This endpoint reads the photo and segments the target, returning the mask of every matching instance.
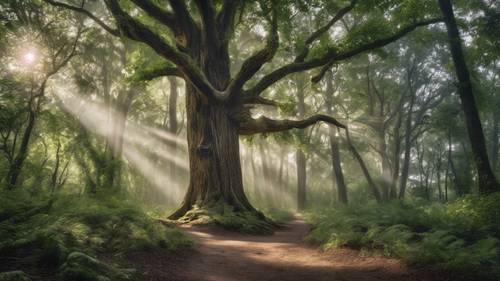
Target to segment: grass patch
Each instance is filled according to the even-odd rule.
[[[430,204],[423,201],[411,202],[395,202],[384,204],[355,204],[312,211],[307,216],[308,220],[313,223],[314,227],[306,239],[317,244],[324,249],[335,247],[350,247],[373,253],[380,253],[387,256],[400,258],[409,264],[426,265],[434,265],[451,272],[455,277],[467,280],[495,280],[500,274],[500,224],[498,220],[500,216],[500,193],[487,196],[469,196],[448,204]]]
[[[295,217],[294,212],[290,211],[291,210],[282,209],[268,208],[263,211],[266,216],[267,217],[277,223],[281,224],[286,223],[292,221]]]

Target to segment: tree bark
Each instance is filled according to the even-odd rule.
[[[306,181],[307,173],[307,164],[307,160],[305,155],[301,148],[298,148],[296,154],[297,176],[297,210],[304,210],[306,206],[307,202],[306,191],[307,179]],[[304,84],[303,77],[299,76],[296,80],[297,84],[297,106],[298,118],[303,119],[305,115],[305,107]],[[301,146],[304,139],[304,132],[300,130],[299,135],[299,141],[301,142]]]
[[[23,133],[19,149],[17,154],[9,168],[7,176],[8,182],[8,188],[12,189],[17,185],[19,176],[22,168],[26,159],[28,155],[30,142],[42,101],[45,93],[45,89],[48,77],[46,77],[42,82],[38,91],[31,91],[30,99],[28,105],[28,118],[26,127]]]
[[[338,137],[337,137],[335,133],[335,129],[333,126],[329,126],[329,137],[331,154],[332,168],[332,186],[337,188],[338,201],[342,203],[347,203],[348,201],[347,187],[345,183],[343,171],[342,170]],[[333,99],[334,95],[333,80],[333,73],[328,73],[326,77],[326,95],[325,99],[326,111],[330,117],[333,113]]]
[[[393,171],[391,183],[390,194],[390,198],[393,199],[397,198],[398,194],[397,188],[397,184],[399,179],[400,165],[401,142],[401,127],[403,120],[403,114],[401,110],[398,114],[398,118],[394,130],[394,139],[393,143],[394,147],[393,162]]]
[[[307,178],[306,169],[306,157],[302,150],[298,149],[296,153],[297,175],[297,206],[298,210],[304,210],[306,206],[307,202],[306,187],[306,176]]]
[[[372,193],[374,197],[378,203],[381,203],[382,201],[383,200],[378,187],[375,182],[371,176],[367,167],[364,161],[359,153],[353,144],[350,138],[349,130],[347,129],[345,130],[347,143],[348,145],[350,150],[360,166],[361,169],[369,186]]]
[[[498,164],[499,160],[499,155],[500,123],[500,112],[497,106],[497,109],[494,109],[493,116],[493,122],[491,136],[491,164],[493,172],[497,171]],[[498,106],[500,106],[500,102],[497,102]]]
[[[177,108],[178,86],[176,77],[170,76],[169,75],[168,79],[170,86],[169,98],[168,111],[168,131],[172,136],[176,136],[178,131]],[[170,164],[170,175],[172,182],[176,182],[176,165],[175,160],[177,152],[177,144],[175,141],[168,145],[170,146],[172,155],[172,160]]]
[[[404,142],[405,148],[404,153],[403,164],[401,174],[399,189],[399,198],[404,199],[406,191],[407,180],[408,180],[410,162],[412,142],[412,120],[413,118],[412,113],[415,101],[415,94],[412,90],[410,85],[410,98],[405,125],[405,133]]]
[[[238,128],[229,118],[227,108],[223,105],[208,105],[203,97],[192,85],[188,84],[186,90],[187,133],[189,158],[190,178],[188,190],[180,209],[171,215],[171,219],[177,219],[196,206],[202,209],[215,209],[220,212],[220,204],[229,205],[237,212],[251,211],[256,212],[249,202],[244,192],[243,187],[239,148],[239,141]]]
[[[476,104],[469,72],[465,59],[460,34],[456,22],[452,5],[450,0],[439,0],[439,5],[445,20],[448,33],[450,48],[455,67],[456,74],[459,81],[458,90],[465,116],[466,124],[476,167],[478,177],[479,193],[489,193],[498,191],[499,187],[490,165],[488,158],[482,126]]]

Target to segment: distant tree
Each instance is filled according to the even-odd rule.
[[[498,183],[492,170],[487,152],[485,139],[479,114],[476,103],[469,71],[464,54],[462,46],[462,41],[455,17],[452,4],[450,0],[439,0],[439,5],[445,20],[448,33],[451,54],[454,62],[456,75],[458,80],[458,90],[463,109],[465,115],[465,119],[472,149],[478,177],[479,189],[480,193],[491,193],[499,190]]]
[[[15,187],[18,183],[19,176],[29,152],[30,145],[34,130],[43,104],[46,99],[46,90],[49,79],[58,73],[76,55],[77,45],[83,30],[82,21],[69,18],[63,23],[55,23],[53,9],[47,6],[43,7],[32,1],[8,1],[1,4],[2,11],[8,15],[6,24],[10,29],[10,35],[6,40],[20,39],[16,36],[21,30],[25,30],[31,40],[26,42],[17,42],[22,46],[16,46],[18,57],[14,58],[17,64],[25,65],[20,67],[24,74],[19,76],[22,94],[25,94],[25,114],[19,115],[20,118],[26,117],[24,122],[16,122],[21,126],[11,131],[5,139],[3,148],[7,153],[10,164],[7,173],[6,180],[10,188]],[[68,25],[72,25],[76,31],[73,36],[68,36],[59,32],[57,28],[62,28]]]

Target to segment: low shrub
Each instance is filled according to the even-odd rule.
[[[487,196],[472,195],[447,204],[429,203],[424,201],[402,202],[392,202],[384,204],[353,204],[311,211],[307,216],[308,220],[313,223],[313,228],[306,239],[319,245],[324,249],[335,247],[352,247],[360,249],[366,252],[380,253],[386,256],[397,257],[410,264],[427,265],[435,265],[465,279],[473,280],[479,278],[483,280],[492,280],[500,274],[500,232],[498,220],[500,216],[500,192]]]
[[[14,257],[47,268],[53,268],[58,271],[63,264],[67,264],[70,253],[77,252],[91,256],[98,256],[102,254],[111,254],[115,256],[128,252],[158,247],[173,249],[191,245],[191,241],[180,231],[166,226],[150,217],[134,203],[123,198],[110,197],[106,198],[92,198],[87,196],[69,195],[63,195],[51,198],[37,198],[33,200],[31,196],[17,191],[6,191],[0,194],[0,246],[0,257]]]

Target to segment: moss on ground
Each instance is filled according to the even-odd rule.
[[[242,233],[259,235],[262,234],[272,234],[278,226],[280,225],[260,212],[236,212],[233,207],[221,202],[219,202],[208,207],[201,208],[197,206],[195,206],[182,217],[179,220],[180,222],[198,224],[214,224],[228,230]]]

